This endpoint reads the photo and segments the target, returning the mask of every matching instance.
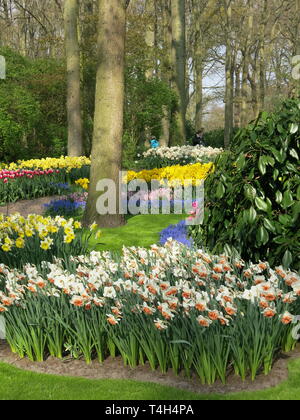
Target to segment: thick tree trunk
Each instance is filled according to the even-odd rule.
[[[119,196],[119,171],[121,170],[124,103],[124,68],[125,46],[126,14],[126,0],[99,0],[99,9],[98,62],[96,86],[95,112],[90,187],[88,201],[84,220],[85,226],[96,221],[100,227],[116,227],[124,224],[124,218],[120,213],[118,204]],[[104,179],[108,179],[113,181],[116,187],[117,197],[110,197],[117,200],[116,214],[99,215],[96,208],[97,201],[101,193],[96,191],[97,183]]]
[[[172,143],[177,144],[186,144],[186,132],[185,128],[186,116],[186,108],[187,104],[186,95],[186,37],[185,6],[186,0],[171,0],[172,28],[172,54],[173,82],[173,86],[178,98],[178,108],[175,116],[177,125],[177,138],[173,139]]]
[[[79,4],[78,0],[65,0],[64,18],[65,22],[65,41],[67,65],[67,103],[68,125],[68,156],[81,156],[83,152],[82,135],[81,99],[80,86],[80,53],[78,37],[78,24]]]

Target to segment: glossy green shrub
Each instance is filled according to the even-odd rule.
[[[258,120],[239,132],[234,140],[230,151],[223,154],[217,159],[215,172],[206,182],[206,203],[205,218],[203,226],[192,229],[192,234],[197,243],[206,246],[215,252],[219,252],[237,250],[245,260],[268,260],[272,266],[281,264],[300,270],[300,222],[299,218],[300,204],[300,100],[290,99],[285,102],[277,112],[272,114],[262,113]]]

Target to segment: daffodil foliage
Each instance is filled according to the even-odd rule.
[[[70,255],[77,255],[87,252],[90,235],[83,231],[80,222],[58,216],[54,218],[37,215],[29,215],[26,219],[18,214],[7,217],[1,214],[0,217],[0,261],[10,267],[22,267],[23,265],[33,263],[39,265],[44,261],[52,261],[54,257],[63,257],[67,260]],[[91,226],[91,235],[98,228],[95,224]]]
[[[298,274],[280,267],[272,269],[268,263],[246,264],[243,260],[221,256],[212,256],[200,250],[191,250],[170,239],[164,247],[152,246],[150,250],[139,248],[124,248],[122,256],[117,259],[110,253],[93,252],[88,255],[45,263],[40,267],[28,264],[20,270],[14,270],[0,264],[0,278],[4,285],[0,297],[0,311],[6,319],[6,338],[12,349],[21,357],[27,356],[32,360],[43,360],[46,356],[84,358],[88,364],[97,357],[101,363],[109,356],[121,355],[125,364],[135,367],[148,361],[152,370],[159,368],[164,373],[171,368],[177,375],[181,370],[189,377],[196,374],[203,383],[213,384],[218,378],[225,382],[228,374],[234,371],[244,379],[249,373],[253,380],[262,369],[267,375],[272,368],[274,360],[280,351],[289,351],[297,344],[291,333],[294,328],[295,315],[299,314],[300,278]]]

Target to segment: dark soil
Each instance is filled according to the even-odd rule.
[[[288,379],[288,362],[293,359],[300,358],[300,347],[290,354],[284,355],[275,363],[272,371],[267,377],[261,373],[253,383],[250,378],[244,382],[239,378],[232,374],[228,377],[226,386],[219,381],[212,386],[204,386],[200,384],[198,379],[195,377],[190,380],[186,378],[183,373],[176,377],[170,370],[166,375],[162,374],[158,371],[151,371],[149,365],[141,366],[134,369],[124,366],[121,358],[112,359],[108,358],[102,365],[95,361],[88,365],[82,360],[74,360],[68,359],[60,360],[50,357],[42,363],[34,362],[29,361],[27,358],[21,359],[16,355],[12,353],[8,345],[5,341],[0,341],[0,361],[25,370],[41,373],[61,376],[78,377],[90,379],[122,379],[156,383],[161,385],[170,386],[185,390],[204,394],[217,393],[221,394],[245,391],[254,391],[261,390],[277,386],[282,382]]]

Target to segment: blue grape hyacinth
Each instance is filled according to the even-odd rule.
[[[160,244],[163,245],[171,238],[185,245],[186,246],[191,248],[193,245],[193,240],[188,237],[188,231],[186,223],[186,221],[185,220],[180,222],[176,225],[171,225],[165,229],[160,233]]]

